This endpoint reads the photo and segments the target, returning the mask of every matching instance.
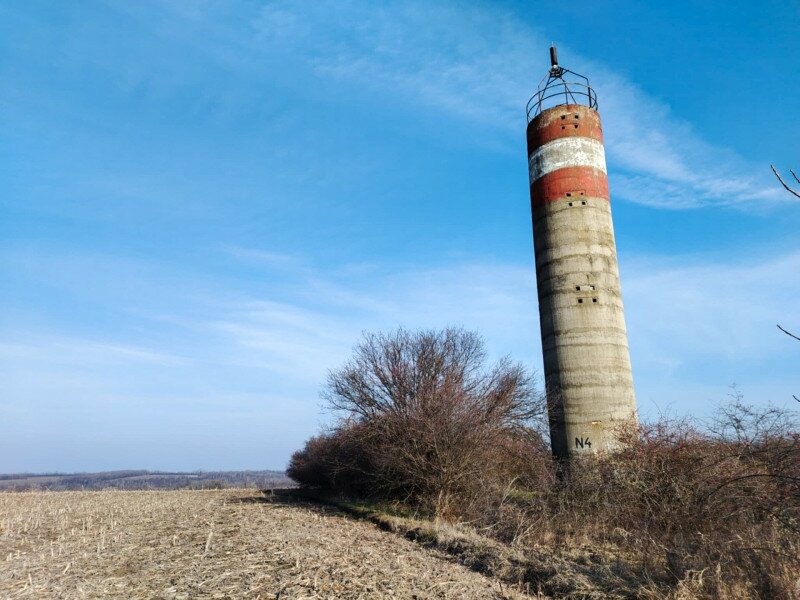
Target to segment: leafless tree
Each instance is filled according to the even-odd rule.
[[[782,327],[780,324],[776,324],[777,328],[784,333],[790,337],[795,339],[796,340],[800,341],[800,337],[799,337],[791,332]],[[799,399],[797,395],[793,395],[793,398],[798,402],[800,402],[800,397]]]
[[[369,440],[365,446],[386,485],[403,488],[408,494],[429,503],[438,515],[446,515],[454,498],[464,503],[468,490],[484,482],[487,475],[502,470],[502,452],[522,440],[531,438],[531,424],[545,412],[544,404],[532,385],[532,378],[522,366],[505,358],[488,367],[484,341],[477,334],[456,328],[411,332],[401,329],[389,334],[366,334],[349,362],[340,369],[330,373],[323,397],[333,409],[361,425]]]
[[[779,324],[777,326],[779,330],[786,334],[787,335],[799,341],[800,341],[800,337],[792,333],[785,329]]]
[[[790,193],[799,198],[800,198],[800,192],[794,189],[787,184],[778,172],[774,165],[770,165],[773,172],[783,187]],[[800,184],[800,179],[794,171],[790,170],[791,174],[797,183]]]
[[[800,192],[790,187],[784,180],[778,172],[774,165],[770,165],[773,172],[778,180],[785,189],[796,197],[800,198]],[[778,329],[787,335],[799,341],[800,341],[800,337],[783,328],[780,324],[777,324]],[[796,182],[800,185],[800,179],[794,171],[790,169],[789,171]],[[800,398],[793,394],[793,398],[800,403]]]

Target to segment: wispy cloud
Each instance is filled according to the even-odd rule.
[[[338,18],[342,4],[322,1],[311,6],[276,0],[266,5],[255,23],[260,43],[304,58],[319,76],[333,78],[387,93],[455,118],[497,130],[507,136],[507,144],[518,152],[519,131],[525,126],[523,108],[545,66],[535,58],[542,56],[546,38],[501,9],[465,8],[450,1],[389,3],[377,5],[356,0],[347,1],[348,20]],[[767,165],[755,164],[728,149],[715,146],[696,134],[688,121],[672,113],[664,100],[653,97],[612,69],[564,48],[562,52],[572,67],[589,75],[599,94],[615,196],[637,203],[664,209],[685,209],[711,205],[753,206],[792,199],[779,191],[770,176]]]
[[[310,270],[290,286],[294,294],[279,301],[255,298],[226,313],[220,324],[235,343],[273,357],[264,363],[283,361],[298,366],[298,374],[317,363],[316,373],[335,365],[344,358],[361,329],[384,329],[402,325],[409,327],[435,327],[450,323],[482,331],[496,354],[510,353],[537,368],[539,364],[538,323],[535,283],[530,265],[467,262],[440,268],[409,267],[390,273],[373,271],[367,280]],[[623,283],[632,348],[636,365],[649,372],[667,372],[679,379],[683,368],[694,368],[698,361],[735,368],[746,378],[759,379],[755,365],[787,358],[775,325],[781,321],[793,326],[800,316],[793,308],[793,299],[800,295],[800,281],[790,275],[800,271],[800,251],[790,251],[781,255],[757,257],[743,264],[678,256],[666,263],[660,258],[640,257],[626,263]],[[314,303],[303,290],[325,289],[324,302]],[[733,381],[717,381],[724,387]]]
[[[705,262],[681,264],[674,260],[668,265],[650,264],[645,260],[635,260],[629,275],[623,283],[628,316],[640,359],[654,364],[689,364],[697,360],[715,360],[741,364],[743,368],[763,361],[786,358],[787,346],[777,330],[776,323],[789,323],[793,326],[800,325],[800,315],[795,300],[800,292],[800,279],[792,275],[800,271],[800,252],[796,250],[739,264]]]
[[[742,206],[747,203],[786,200],[771,179],[767,165],[753,164],[729,149],[713,145],[694,132],[690,123],[673,114],[665,101],[650,96],[634,84],[608,68],[578,57],[577,62],[587,72],[591,73],[602,96],[601,112],[603,116],[606,146],[612,167],[617,167],[618,173],[612,173],[613,191],[628,200],[660,208],[683,209],[715,204]]]
[[[302,262],[296,257],[282,253],[251,249],[238,246],[228,246],[223,250],[233,257],[245,261],[281,269],[286,268],[291,268],[296,269],[302,267]]]
[[[112,363],[117,364],[144,363],[168,367],[188,364],[188,360],[184,357],[147,348],[142,346],[80,338],[61,336],[34,335],[25,337],[21,342],[8,341],[0,343],[0,358],[7,360],[13,359],[17,360],[29,358],[39,360],[45,358],[50,365],[78,365],[89,368]]]
[[[0,353],[6,361],[62,372],[78,365],[83,373],[128,367],[151,372],[203,372],[220,391],[228,385],[213,372],[246,369],[247,379],[264,378],[268,389],[272,377],[301,384],[305,395],[318,388],[326,370],[343,362],[363,330],[384,330],[402,325],[411,328],[460,325],[483,332],[495,357],[508,353],[538,369],[540,352],[534,275],[531,265],[496,262],[457,262],[441,266],[415,265],[328,269],[282,254],[279,261],[306,265],[300,269],[275,269],[271,261],[252,265],[252,257],[261,257],[261,250],[241,249],[233,258],[271,276],[270,287],[245,291],[229,288],[224,281],[201,280],[193,294],[191,280],[183,279],[184,294],[170,295],[174,276],[125,261],[116,264],[123,281],[128,268],[135,272],[140,296],[148,299],[146,308],[131,311],[131,306],[120,306],[127,319],[113,338],[77,337],[6,327]],[[645,371],[669,371],[679,376],[681,369],[705,360],[711,365],[739,365],[743,371],[766,361],[785,359],[785,349],[774,325],[779,322],[798,330],[800,315],[792,306],[800,293],[800,280],[791,276],[800,271],[800,251],[790,250],[780,255],[757,257],[742,263],[675,257],[665,263],[664,258],[629,257],[623,266],[623,289],[635,365]],[[119,302],[114,294],[100,301]]]
[[[80,337],[58,333],[54,326],[43,332],[32,325],[6,323],[3,333],[0,397],[14,399],[0,404],[0,430],[48,434],[63,428],[95,440],[89,429],[125,436],[134,422],[144,432],[154,418],[163,423],[154,435],[168,436],[170,428],[199,434],[221,427],[232,436],[238,426],[255,445],[262,434],[255,421],[267,428],[273,463],[279,466],[320,422],[318,392],[328,369],[335,368],[348,357],[362,330],[387,330],[401,325],[412,328],[458,325],[483,333],[493,356],[509,355],[538,371],[541,361],[533,266],[503,262],[457,262],[438,266],[377,264],[331,270],[297,259],[304,269],[277,269],[269,262],[252,264],[261,251],[250,249],[232,258],[272,277],[269,288],[233,290],[227,280],[182,281],[183,295],[170,294],[175,278],[170,272],[122,261],[115,266],[123,280],[135,272],[140,296],[149,298],[141,310],[131,312],[130,305],[115,308],[126,315],[114,332],[101,335],[88,324]],[[779,400],[800,389],[800,381],[790,377],[798,348],[774,328],[778,321],[793,330],[800,329],[800,314],[792,307],[800,292],[800,251],[789,251],[782,255],[755,257],[745,264],[708,260],[636,258],[623,264],[623,284],[637,391],[643,412],[672,405],[677,411],[703,414],[712,402],[723,399],[731,382],[739,383],[750,401]],[[117,304],[114,293],[95,302]],[[280,423],[281,437],[271,430]]]
[[[538,318],[531,303],[536,294],[530,269],[500,264],[464,264],[446,268],[408,268],[400,271],[372,273],[355,277],[346,270],[338,274],[310,268],[276,287],[274,298],[252,297],[219,307],[219,313],[207,324],[218,334],[227,338],[226,360],[273,371],[277,374],[321,382],[326,371],[345,360],[363,330],[387,330],[401,325],[412,328],[439,327],[446,324],[461,325],[482,331],[495,355],[511,353],[530,362],[536,345]],[[519,335],[522,328],[528,335]]]

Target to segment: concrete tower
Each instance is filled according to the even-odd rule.
[[[535,256],[545,379],[548,397],[552,450],[557,457],[568,458],[581,454],[613,449],[616,432],[619,426],[636,418],[636,407],[613,229],[601,125],[595,94],[586,78],[559,67],[554,46],[550,51],[552,67],[528,104],[527,141]]]

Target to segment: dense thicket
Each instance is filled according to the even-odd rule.
[[[483,340],[474,333],[452,328],[441,331],[409,332],[401,329],[391,334],[367,334],[357,347],[351,361],[329,376],[324,398],[343,418],[334,429],[309,441],[305,448],[293,456],[288,473],[300,483],[346,492],[398,498],[417,503],[441,516],[460,514],[485,502],[486,488],[507,485],[518,478],[527,478],[527,456],[545,451],[541,435],[531,427],[542,412],[542,404],[533,389],[531,377],[521,366],[504,359],[488,366]]]
[[[638,595],[656,597],[800,598],[800,430],[793,413],[772,408],[756,410],[736,395],[708,423],[665,419],[618,432],[624,448],[616,454],[586,458],[566,469],[552,460],[543,433],[544,400],[534,392],[530,375],[507,359],[488,367],[482,339],[460,329],[415,332],[401,330],[388,335],[366,335],[350,362],[329,376],[324,398],[342,418],[331,430],[312,439],[292,457],[288,475],[305,485],[352,496],[400,501],[437,517],[471,523],[501,540],[520,547],[570,548],[580,546],[610,548],[620,556],[618,571],[639,581]]]

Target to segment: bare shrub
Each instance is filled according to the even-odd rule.
[[[413,509],[469,525],[526,553],[547,550],[554,561],[597,560],[602,564],[594,584],[610,592],[648,598],[798,598],[800,588],[800,436],[796,415],[782,409],[749,407],[737,393],[706,422],[689,419],[662,419],[620,430],[618,452],[592,455],[562,465],[553,459],[543,436],[546,408],[542,397],[533,391],[529,374],[506,359],[488,367],[481,338],[459,329],[413,333],[402,330],[386,335],[366,335],[348,364],[330,374],[324,397],[342,418],[330,432],[313,439],[293,457],[289,474],[301,483],[361,497],[379,497],[407,503]],[[575,552],[590,548],[590,555]]]
[[[303,449],[299,450],[292,455],[287,471],[287,475],[302,485],[355,496],[368,497],[374,495],[375,482],[373,467],[366,449],[367,433],[364,427],[354,422],[342,422],[338,426],[307,441]]]
[[[730,403],[721,407],[712,420],[704,425],[687,420],[662,420],[620,432],[621,451],[575,461],[550,488],[524,502],[518,502],[527,522],[536,522],[538,527],[525,529],[522,542],[529,545],[548,544],[564,548],[586,545],[617,548],[626,558],[626,568],[637,572],[646,589],[649,584],[658,598],[671,589],[676,597],[793,598],[800,584],[800,440],[793,414],[775,408],[759,409],[746,405],[737,394]]]
[[[310,440],[305,449],[293,457],[290,474],[301,482],[341,490],[346,487],[329,475],[339,467],[343,473],[361,472],[361,488],[369,487],[371,493],[412,501],[442,517],[471,514],[485,509],[488,492],[502,495],[512,481],[537,477],[529,468],[528,456],[547,451],[540,435],[530,427],[545,407],[533,389],[531,376],[522,367],[504,358],[488,367],[484,342],[477,334],[454,328],[438,331],[411,332],[401,329],[389,334],[367,334],[356,347],[353,358],[339,370],[331,372],[323,395],[329,406],[343,417],[332,433]],[[354,452],[345,460],[340,457],[342,436],[352,441]]]

